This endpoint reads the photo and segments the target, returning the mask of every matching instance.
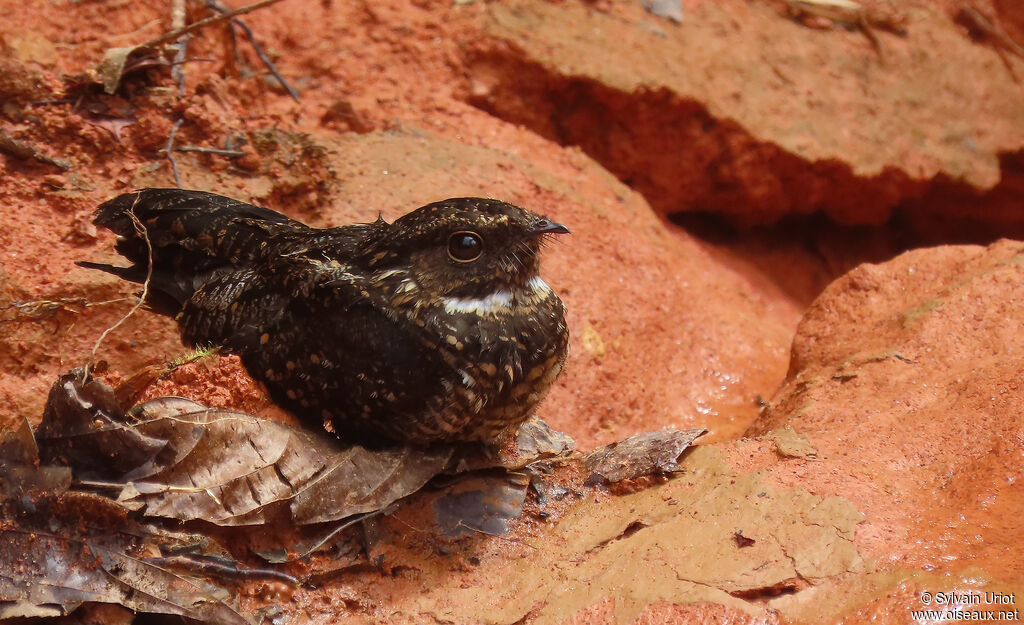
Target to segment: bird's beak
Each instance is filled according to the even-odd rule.
[[[532,224],[528,230],[531,234],[571,234],[571,231],[565,226],[559,223],[554,222],[546,218],[542,218]]]

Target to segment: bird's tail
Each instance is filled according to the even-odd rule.
[[[306,226],[274,211],[208,192],[174,189],[149,188],[119,196],[102,204],[96,211],[94,223],[119,235],[116,250],[133,264],[129,268],[82,261],[79,266],[101,270],[141,284],[149,274],[152,288],[170,297],[179,304],[187,300],[203,282],[219,270],[252,264],[268,247],[268,238],[274,235],[309,230]]]

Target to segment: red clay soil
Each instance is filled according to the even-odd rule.
[[[567,223],[574,236],[546,250],[541,273],[567,303],[572,342],[568,368],[538,413],[586,449],[664,426],[711,430],[682,477],[635,494],[614,495],[583,488],[578,469],[566,468],[553,478],[574,493],[541,514],[533,507],[511,536],[444,542],[431,533],[429,505],[416,502],[383,523],[382,567],[361,566],[281,601],[292,622],[639,622],[908,622],[923,589],[1024,591],[1024,563],[1016,546],[1023,530],[1022,447],[1020,242],[938,248],[894,256],[920,244],[1024,238],[1024,61],[1012,45],[1024,40],[1024,12],[1017,2],[919,2],[906,9],[906,36],[854,27],[809,28],[788,17],[783,2],[686,2],[682,25],[649,15],[640,2],[285,1],[242,17],[301,99],[296,103],[266,71],[241,33],[236,51],[223,23],[200,30],[190,40],[181,94],[165,64],[149,63],[127,74],[114,94],[103,93],[96,70],[106,50],[149,41],[169,30],[168,2],[0,2],[0,401],[0,428],[39,420],[49,386],[58,375],[93,358],[114,381],[187,354],[173,321],[141,308],[97,343],[137,301],[131,284],[74,266],[76,260],[116,262],[111,237],[89,221],[98,203],[136,187],[175,185],[168,146],[238,149],[242,156],[172,151],[182,184],[256,202],[317,226],[395,218],[421,204],[462,194],[498,197]],[[171,394],[287,420],[232,356],[214,356],[179,368],[143,396]],[[188,3],[190,23],[208,15],[199,3]],[[739,529],[757,539],[750,548],[733,537]],[[966,7],[991,21],[992,29],[964,13]],[[266,606],[255,587],[246,602]]]
[[[1024,560],[1012,554],[1012,535],[1024,506],[1021,489],[1016,486],[1024,427],[1020,419],[1006,418],[1024,398],[1020,377],[1022,349],[1015,324],[1024,303],[1024,243],[1003,240],[989,247],[945,247],[909,252],[884,265],[863,265],[830,285],[803,318],[794,341],[788,381],[747,434],[763,435],[786,424],[807,435],[817,450],[818,462],[806,465],[816,474],[844,474],[831,488],[892,530],[875,549],[891,557],[912,542],[919,543],[899,560],[911,566],[926,566],[928,550],[990,572],[995,580],[1024,579]],[[806,485],[813,477],[807,474],[786,483]],[[868,449],[859,442],[875,441]]]

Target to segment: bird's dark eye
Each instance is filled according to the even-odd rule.
[[[450,235],[448,243],[448,254],[455,262],[470,262],[474,261],[480,257],[483,251],[483,241],[478,233],[467,231],[460,231]]]

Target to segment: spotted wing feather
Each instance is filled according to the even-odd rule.
[[[138,282],[145,280],[149,250],[139,228],[141,224],[152,248],[153,262],[152,287],[182,304],[215,275],[234,272],[237,268],[253,265],[308,233],[310,228],[277,212],[211,193],[176,189],[146,189],[139,192],[124,194],[101,205],[95,213],[95,223],[121,236],[115,249],[134,264],[127,269],[90,265]]]

